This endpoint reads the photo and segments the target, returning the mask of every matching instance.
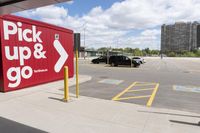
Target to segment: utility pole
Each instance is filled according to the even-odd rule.
[[[85,58],[85,50],[86,52],[85,47],[85,28],[86,28],[84,24],[84,60]]]

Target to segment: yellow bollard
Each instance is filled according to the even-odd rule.
[[[76,98],[80,97],[79,96],[79,83],[78,70],[78,50],[76,48]]]
[[[69,93],[68,80],[68,66],[65,66],[64,69],[64,99],[63,100],[67,102],[69,99]]]

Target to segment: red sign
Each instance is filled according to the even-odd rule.
[[[44,23],[10,15],[6,15],[0,18],[1,36],[1,59],[0,63],[1,67],[0,83],[1,91],[5,92],[10,91],[16,90],[21,88],[35,85],[56,80],[63,79],[63,67],[68,65],[69,69],[69,77],[73,77],[74,72],[73,61],[73,31],[67,29]]]

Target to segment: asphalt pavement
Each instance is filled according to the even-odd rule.
[[[112,100],[137,104],[145,106],[151,106],[159,108],[166,108],[194,112],[199,113],[200,107],[200,78],[199,80],[200,70],[199,68],[200,64],[200,59],[196,58],[164,58],[162,59],[154,57],[152,58],[145,58],[146,63],[141,65],[139,68],[131,68],[128,66],[111,67],[105,64],[91,64],[89,59],[83,60],[79,60],[79,73],[92,76],[92,80],[81,85],[80,88],[80,95],[103,99]],[[75,86],[71,89],[75,90]]]
[[[74,88],[75,82],[75,78],[69,79],[70,91],[70,99],[67,103],[63,101],[64,94],[63,90],[64,86],[63,80],[53,82],[23,89],[22,90],[5,93],[0,93],[0,132],[7,133],[29,133],[34,132],[41,133],[45,132],[56,133],[61,133],[65,132],[74,133],[122,133],[120,132],[130,133],[186,133],[190,132],[195,133],[199,133],[200,121],[200,117],[199,113],[195,113],[183,111],[157,108],[153,107],[156,102],[160,83],[145,81],[145,82],[128,80],[126,79],[119,73],[119,77],[115,78],[115,75],[110,76],[108,71],[113,71],[113,68],[107,71],[107,78],[103,72],[98,71],[98,68],[105,68],[99,65],[95,67],[100,77],[92,77],[88,75],[79,75],[80,87],[80,97],[78,98],[73,94],[71,93]],[[145,102],[142,96],[149,95]],[[129,71],[130,68],[125,68],[124,66],[123,71]],[[117,73],[120,68],[115,68]],[[91,96],[83,96],[84,93]],[[136,104],[135,100],[141,100]],[[180,85],[176,87],[180,90]],[[185,87],[183,91],[188,91]],[[134,68],[130,71],[136,71]],[[140,91],[140,94],[134,94]],[[94,96],[100,96],[95,99]],[[94,70],[90,66],[90,70]],[[90,85],[90,89],[86,87]],[[145,107],[148,105],[152,107]],[[83,70],[83,67],[79,68]],[[94,85],[90,82],[94,82]],[[127,100],[133,100],[128,102]],[[195,91],[192,93],[196,94]]]
[[[124,132],[127,133],[193,133],[199,133],[199,126],[200,115],[196,113],[166,109],[163,109],[138,105],[131,103],[119,102],[111,100],[107,100],[82,96],[82,94],[78,99],[74,95],[70,93],[70,100],[67,102],[63,102],[63,91],[60,90],[63,88],[63,80],[55,82],[28,88],[23,90],[6,93],[0,93],[0,132],[5,133],[41,133],[45,132],[54,133],[120,133]],[[89,76],[80,76],[80,81],[89,81]],[[74,81],[74,79],[70,79],[69,82],[71,85]]]

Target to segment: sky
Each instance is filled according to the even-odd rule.
[[[16,15],[37,20],[53,24],[67,28],[73,30],[74,32],[81,33],[81,45],[84,46],[84,34],[85,36],[85,47],[88,48],[113,47],[111,48],[125,48],[127,47],[144,49],[145,48],[156,49],[160,49],[160,41],[161,31],[160,29],[162,24],[173,24],[176,22],[187,22],[200,21],[200,0],[74,0],[72,1],[48,6],[16,13],[14,14]]]

